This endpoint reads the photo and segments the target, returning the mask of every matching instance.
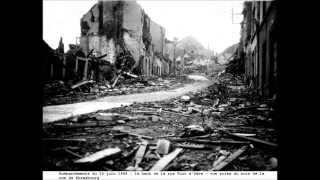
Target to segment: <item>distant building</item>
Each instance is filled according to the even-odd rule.
[[[174,50],[175,46],[173,41],[170,41],[166,39],[165,38],[164,54],[164,55],[168,60],[169,74],[174,74],[174,72],[173,59],[177,57],[173,57],[175,56]]]

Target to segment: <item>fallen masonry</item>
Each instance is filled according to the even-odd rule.
[[[120,75],[114,87],[108,83],[103,83],[90,80],[81,81],[77,83],[73,84],[68,84],[61,81],[51,81],[44,84],[43,94],[43,105],[50,105],[67,104],[92,100],[96,99],[100,97],[121,95],[128,94],[142,93],[158,91],[175,89],[181,87],[185,84],[194,82],[195,81],[186,77],[188,76],[166,77],[137,77],[131,78],[132,74],[131,73],[129,78],[121,76]]]
[[[235,171],[246,171],[277,170],[278,153],[277,130],[274,124],[274,100],[256,97],[250,89],[244,86],[241,78],[227,73],[220,73],[217,83],[199,92],[191,92],[182,97],[157,102],[135,103],[131,105],[92,113],[80,116],[77,120],[72,118],[58,122],[44,124],[43,131],[44,170],[97,170],[120,171],[126,170],[139,171],[165,170],[170,171],[206,171],[210,170]]]

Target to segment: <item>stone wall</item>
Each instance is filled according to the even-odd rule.
[[[133,68],[137,67],[138,63],[139,65],[140,56],[144,56],[144,45],[142,40],[143,28],[143,16],[144,18],[143,12],[140,6],[134,1],[125,1],[123,7],[123,21],[122,28],[124,29],[123,38],[126,45],[126,46],[131,53],[131,54],[136,62],[136,63]]]
[[[279,49],[279,25],[278,20],[279,16],[278,7],[278,1],[272,1],[268,2],[262,1],[255,2],[246,2],[244,5],[244,12],[243,10],[244,18],[242,27],[241,42],[244,48],[240,48],[245,57],[244,60],[245,76],[247,83],[257,90],[258,93],[263,96],[270,96],[270,97],[278,91],[278,76],[279,72],[278,65],[279,59],[278,55]]]
[[[114,64],[117,62],[117,55],[121,54],[122,52],[129,53],[134,61],[133,65],[131,68],[132,70],[140,68],[139,73],[149,76],[150,75],[160,75],[167,72],[160,73],[163,68],[163,63],[161,63],[165,44],[165,31],[163,27],[152,21],[139,5],[134,1],[100,1],[92,7],[81,19],[81,32],[80,45],[86,55],[93,48],[96,56],[107,54],[108,55],[102,59]],[[159,66],[156,71],[152,71],[152,67]],[[155,63],[154,54],[158,58]]]
[[[152,38],[152,44],[154,52],[161,53],[159,54],[163,55],[164,44],[165,38],[165,32],[164,28],[159,25],[151,20],[150,25],[150,31]]]
[[[86,54],[92,49],[94,49],[94,53],[98,56],[103,55],[107,53],[107,56],[102,59],[108,61],[111,63],[115,63],[116,53],[116,42],[118,38],[119,30],[118,24],[121,24],[122,18],[118,18],[120,17],[118,12],[121,6],[121,3],[116,1],[111,1],[107,2],[100,2],[96,4],[82,17],[81,22],[81,32],[80,45],[85,53]]]
[[[100,15],[99,8],[99,4],[96,4],[82,17],[81,22],[81,35],[97,35],[99,31],[100,26],[99,19],[99,13]]]

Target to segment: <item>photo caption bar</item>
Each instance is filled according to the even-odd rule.
[[[182,179],[184,180],[197,178],[206,179],[210,179],[215,178],[215,180],[233,180],[237,179],[250,180],[277,180],[277,171],[43,171],[43,180],[109,180],[110,178],[118,180],[127,179],[133,180],[136,179],[148,179],[152,178],[154,180],[158,179],[162,179],[170,177],[170,179]]]

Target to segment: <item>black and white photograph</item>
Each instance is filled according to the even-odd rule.
[[[42,32],[41,82],[43,95],[42,100],[42,171],[146,171],[248,171],[277,172],[279,156],[278,129],[277,123],[279,115],[279,9],[278,0],[261,1],[228,0],[66,0],[42,0],[43,25]]]

